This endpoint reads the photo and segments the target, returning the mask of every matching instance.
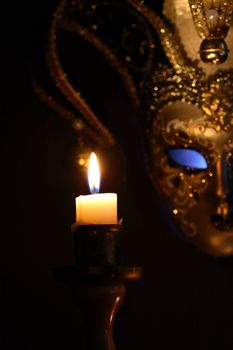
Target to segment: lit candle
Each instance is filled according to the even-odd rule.
[[[88,169],[88,179],[91,195],[80,196],[76,198],[76,223],[79,225],[102,225],[117,224],[117,194],[113,193],[99,193],[100,181],[100,174],[97,157],[93,152],[90,157]]]

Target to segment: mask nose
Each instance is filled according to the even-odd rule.
[[[229,207],[227,199],[229,194],[228,187],[227,174],[226,167],[221,156],[219,156],[216,163],[216,174],[217,182],[216,193],[218,200],[219,204],[217,208],[217,214],[220,215],[225,216],[229,214]]]
[[[225,165],[221,156],[219,156],[216,162],[216,177],[217,181],[216,184],[216,188],[217,206],[216,211],[212,218],[212,222],[214,226],[222,230],[228,230],[231,226],[232,228],[232,219],[230,214],[230,210],[228,200],[229,190],[226,165]]]

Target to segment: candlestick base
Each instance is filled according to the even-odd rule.
[[[126,288],[125,283],[138,280],[142,277],[143,272],[142,268],[133,266],[119,266],[119,258],[117,245],[118,235],[123,228],[119,225],[91,225],[89,226],[77,226],[74,233],[75,243],[75,266],[67,266],[54,269],[54,276],[57,281],[72,288],[73,297],[82,312],[86,327],[86,350],[115,350],[112,333],[113,324],[115,316],[124,298]]]
[[[109,284],[113,285],[135,281],[140,280],[143,274],[143,268],[134,266],[130,267],[118,266],[106,267],[88,266],[90,267],[63,266],[65,267],[54,268],[53,272],[55,279],[60,283],[73,288],[79,287],[87,284],[90,285],[104,285]]]

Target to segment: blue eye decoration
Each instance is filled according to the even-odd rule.
[[[207,162],[204,156],[199,152],[193,149],[185,148],[171,148],[167,150],[167,152],[170,158],[175,164],[176,165],[199,170],[204,170],[208,168]]]

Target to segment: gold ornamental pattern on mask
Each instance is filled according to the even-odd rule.
[[[146,85],[146,90],[149,94],[153,89],[153,95],[150,96],[150,110],[158,111],[162,107],[167,104],[180,100],[184,102],[197,105],[203,112],[203,117],[206,122],[208,127],[213,128],[216,132],[227,131],[232,127],[233,123],[233,69],[226,71],[217,70],[217,73],[207,78],[203,71],[193,62],[193,66],[181,67],[179,71],[174,71],[174,69],[163,66],[153,74],[152,82],[148,82]]]

